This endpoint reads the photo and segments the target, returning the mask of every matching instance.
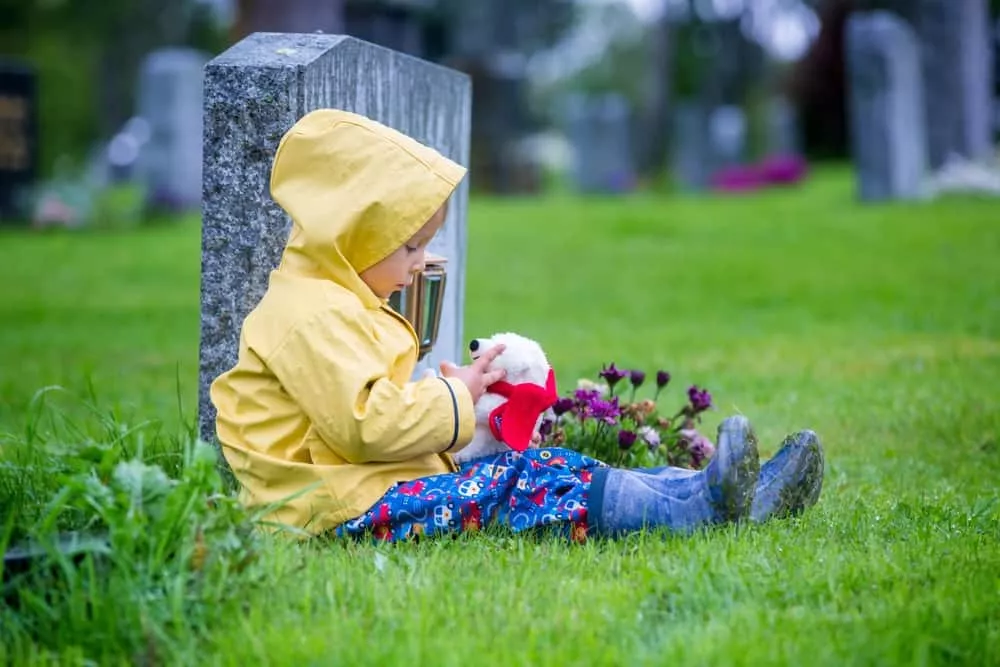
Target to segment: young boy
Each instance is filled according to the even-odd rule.
[[[488,386],[504,377],[488,365],[503,349],[495,348],[469,366],[442,365],[441,376],[413,381],[419,341],[407,320],[387,305],[390,295],[408,285],[423,267],[425,247],[444,222],[448,200],[467,171],[435,151],[368,118],[328,108],[307,114],[286,133],[277,149],[270,182],[272,196],[294,222],[280,264],[271,275],[268,290],[243,324],[237,364],[214,381],[210,395],[218,412],[217,433],[225,457],[241,485],[241,500],[252,509],[275,505],[268,519],[316,534],[333,530],[342,535],[376,534],[385,539],[474,528],[495,520],[519,530],[554,523],[570,529],[578,539],[590,532],[613,534],[649,525],[683,529],[745,517],[752,512],[759,471],[755,441],[747,421],[734,417],[721,426],[716,456],[705,471],[620,471],[567,449],[535,449],[473,462],[460,470],[449,455],[469,444],[474,430],[474,406]],[[759,518],[796,511],[815,501],[822,475],[822,454],[814,435],[805,431],[784,453],[772,476],[764,475],[760,498],[773,498],[755,512]]]

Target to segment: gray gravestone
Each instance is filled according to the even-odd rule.
[[[929,158],[932,168],[938,168],[953,154],[971,160],[988,160],[992,157],[993,73],[993,45],[990,34],[989,10],[987,0],[918,0],[916,21],[922,47]]]
[[[713,168],[713,161],[710,145],[710,114],[701,103],[694,101],[682,101],[676,105],[673,116],[671,164],[674,178],[683,190],[699,191],[707,187]]]
[[[740,165],[745,161],[747,150],[747,119],[745,111],[737,105],[718,105],[710,108],[704,101],[687,100],[678,104],[673,113],[672,166],[675,180],[684,191],[701,191],[708,187],[714,174],[720,169]]]
[[[715,168],[727,167],[740,164],[745,160],[747,139],[747,116],[741,107],[734,105],[722,105],[713,110],[709,118],[709,136],[711,152]]]
[[[578,94],[568,98],[568,114],[569,134],[574,153],[574,180],[578,191],[592,193],[610,193],[631,190],[636,177],[633,160],[630,127],[630,110],[627,102],[623,96],[616,94],[594,96]]]
[[[196,50],[183,48],[169,48],[153,52],[144,61],[141,70],[138,94],[138,115],[148,121],[149,137],[139,157],[138,168],[147,191],[148,203],[153,207],[173,211],[184,211],[198,208],[202,195],[203,70],[208,57]]]
[[[852,14],[848,20],[845,33],[851,143],[860,198],[866,201],[922,198],[924,194],[922,185],[927,167],[927,145],[919,46],[913,30],[906,22],[889,12],[876,11]]]
[[[802,144],[797,111],[791,102],[783,98],[770,99],[766,109],[766,152],[771,155],[799,155],[802,151]]]
[[[464,166],[468,166],[472,92],[466,75],[353,38],[339,35],[254,33],[208,63],[205,72],[205,110],[199,423],[201,437],[213,442],[215,411],[208,394],[209,383],[235,363],[242,321],[265,292],[270,271],[277,265],[290,229],[290,219],[270,197],[268,186],[273,155],[282,136],[303,115],[318,108],[337,108],[363,114],[432,147]],[[447,257],[447,280],[439,338],[433,351],[419,364],[418,373],[446,359],[460,362],[465,348],[462,335],[468,177],[453,196],[445,225],[428,250]]]

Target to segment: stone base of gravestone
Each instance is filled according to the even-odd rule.
[[[212,380],[235,364],[242,321],[264,294],[270,272],[278,264],[291,224],[286,214],[270,197],[268,186],[273,155],[283,134],[306,113],[319,108],[336,108],[363,114],[427,144],[458,163],[468,166],[472,92],[466,75],[343,35],[254,33],[209,62],[205,69],[203,201],[199,423],[200,437],[213,442],[215,413],[207,391]],[[448,276],[439,335],[435,349],[420,363],[417,374],[445,359],[460,361],[465,348],[462,335],[468,178],[452,197],[447,220],[428,251],[447,257]]]
[[[870,201],[922,198],[926,196],[924,181],[928,169],[924,95],[920,62],[920,49],[914,30],[903,20],[888,11],[855,12],[848,20],[845,31],[845,46],[848,82],[850,140],[855,166],[858,193],[861,200]]]
[[[631,121],[628,103],[622,95],[609,94],[601,96],[572,95],[567,101],[568,132],[574,153],[573,170],[573,179],[579,191],[591,193],[611,193],[628,191],[634,187],[636,176],[632,150],[630,126]]]
[[[202,195],[203,72],[208,56],[196,50],[183,48],[168,48],[151,53],[142,64],[139,86],[138,115],[148,123],[149,133],[148,141],[143,145],[137,166],[147,193],[147,204],[153,209],[176,212],[198,209]]]

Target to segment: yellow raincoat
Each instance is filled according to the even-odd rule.
[[[410,382],[417,360],[418,340],[410,324],[369,289],[358,274],[391,254],[423,226],[451,195],[467,171],[433,150],[385,126],[353,113],[326,109],[306,114],[281,140],[273,163],[270,194],[294,221],[279,267],[271,275],[267,292],[242,325],[237,365],[212,382],[210,397],[218,411],[217,432],[225,458],[241,484],[242,503],[253,509],[282,500],[305,489],[312,489],[276,510],[268,519],[318,534],[368,510],[395,482],[457,470],[448,452],[457,452],[471,441],[475,420],[471,395],[461,381],[436,377]]]

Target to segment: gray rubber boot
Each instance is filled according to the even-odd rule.
[[[759,478],[750,512],[750,520],[759,523],[772,519],[798,515],[816,503],[822,490],[825,456],[818,436],[809,429],[787,436],[777,454],[761,465]],[[639,472],[675,479],[683,479],[698,472],[686,468],[666,466],[635,469]]]
[[[750,512],[751,521],[759,523],[774,518],[779,518],[797,515],[816,503],[822,489],[824,469],[824,453],[817,435],[810,429],[787,436],[780,450],[762,467],[758,484]]]
[[[759,463],[756,438],[747,419],[738,416],[728,418],[719,426],[716,453],[706,468],[686,475],[670,474],[663,475],[611,468],[594,469],[588,497],[588,519],[593,535],[615,536],[648,528],[665,528],[678,532],[689,532],[698,528],[743,519],[749,515],[759,474]]]

